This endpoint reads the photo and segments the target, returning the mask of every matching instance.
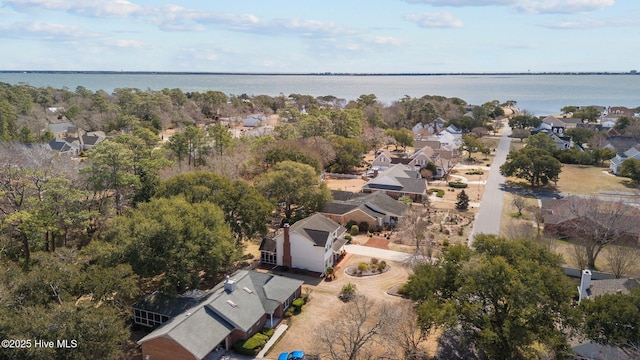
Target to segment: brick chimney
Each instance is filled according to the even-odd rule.
[[[282,260],[283,262],[283,266],[286,266],[290,268],[292,267],[291,247],[289,230],[290,226],[289,224],[284,224],[283,228],[284,230],[283,252],[283,256]]]

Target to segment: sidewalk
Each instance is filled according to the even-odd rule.
[[[288,329],[288,325],[284,324],[280,324],[282,325],[277,326],[273,335],[269,340],[264,347],[258,354],[255,359],[260,359],[264,358],[265,355],[273,346],[286,331]]]

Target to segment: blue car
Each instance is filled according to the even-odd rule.
[[[278,360],[304,360],[304,352],[300,350],[296,350],[290,353],[288,352],[283,352],[278,356]]]

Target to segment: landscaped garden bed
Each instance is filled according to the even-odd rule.
[[[360,277],[378,275],[387,272],[390,268],[384,260],[380,261],[376,258],[372,258],[369,262],[361,262],[357,265],[351,266],[345,269],[345,272],[347,275]]]

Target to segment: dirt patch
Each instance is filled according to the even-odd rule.
[[[330,190],[337,190],[355,192],[355,193],[360,192],[361,188],[366,182],[365,180],[360,178],[354,179],[338,179],[328,178],[324,180],[324,182]]]
[[[382,249],[388,250],[390,241],[386,239],[378,237],[373,237],[369,238],[364,245],[367,246]]]
[[[289,319],[290,328],[269,353],[268,357],[272,358],[281,352],[300,348],[309,353],[318,353],[317,339],[313,330],[325,322],[338,320],[339,309],[344,306],[350,306],[339,300],[338,295],[342,286],[350,282],[356,285],[357,293],[365,295],[374,300],[409,306],[411,302],[396,296],[387,295],[387,291],[395,286],[406,282],[411,270],[400,263],[389,262],[390,270],[377,276],[367,277],[354,277],[348,276],[342,271],[336,271],[336,280],[328,281],[322,281],[314,285],[303,285],[303,291],[310,294],[310,302],[305,306],[300,314]],[[346,263],[344,268],[369,261],[368,257],[353,255]]]

